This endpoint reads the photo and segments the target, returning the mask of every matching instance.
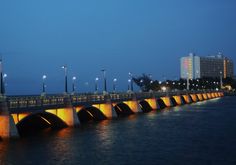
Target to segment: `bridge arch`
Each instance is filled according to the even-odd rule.
[[[145,100],[141,100],[139,103],[141,110],[145,113],[152,111],[153,109],[149,103]]]
[[[42,131],[42,130],[47,128],[56,129],[67,127],[67,124],[61,119],[57,116],[51,113],[45,112],[41,112],[39,113],[33,113],[21,119],[16,125],[17,128],[20,135],[22,136],[31,134],[37,132]]]
[[[120,103],[116,103],[118,104],[114,105],[114,108],[117,114],[117,116],[127,116],[135,113],[131,110],[131,109],[126,103],[122,102]]]
[[[77,115],[79,119],[80,122],[83,123],[90,121],[97,121],[106,120],[107,118],[101,111],[101,110],[93,106],[88,106],[90,107],[83,107],[79,110],[77,111]]]

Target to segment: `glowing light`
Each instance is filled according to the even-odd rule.
[[[86,111],[90,116],[94,118],[93,114],[88,111]]]
[[[42,119],[47,123],[50,125],[52,124],[46,119],[44,117],[40,116],[41,118]]]
[[[161,86],[161,90],[165,92],[167,89],[164,85],[162,88]]]

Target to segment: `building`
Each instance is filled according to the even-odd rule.
[[[208,56],[204,57],[196,56],[195,54],[191,53],[187,57],[183,57],[180,59],[181,67],[181,78],[185,79],[189,78],[190,79],[194,79],[208,77],[216,78],[221,76],[224,78],[228,77],[233,78],[234,76],[234,65],[232,60],[226,57],[224,57],[220,52],[218,55],[214,56]]]

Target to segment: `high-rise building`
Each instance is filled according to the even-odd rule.
[[[220,52],[218,55],[214,56],[208,56],[204,57],[196,56],[195,54],[191,53],[187,57],[183,57],[180,59],[181,67],[181,78],[185,79],[189,78],[190,79],[195,79],[199,78],[210,77],[214,78],[223,76],[222,77],[224,78],[229,77],[233,78],[234,76],[234,66],[233,61],[226,57],[224,57]]]

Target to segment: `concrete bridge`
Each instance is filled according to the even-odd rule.
[[[70,94],[58,95],[48,95],[42,96],[38,95],[26,96],[14,96],[0,97],[0,137],[2,138],[17,137],[25,133],[45,128],[60,128],[70,126],[75,126],[88,121],[93,120],[97,121],[119,117],[141,112],[149,112],[149,111],[162,109],[168,107],[183,105],[215,98],[222,97],[224,92],[214,91],[180,91],[178,92],[159,92],[137,93],[130,92],[128,93],[98,94],[90,94],[84,95],[80,94],[68,95]]]

